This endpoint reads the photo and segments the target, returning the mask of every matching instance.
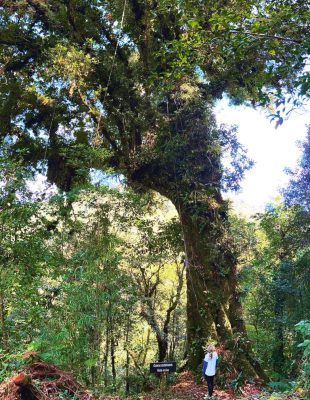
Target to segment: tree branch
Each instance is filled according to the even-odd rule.
[[[275,39],[279,40],[293,43],[300,44],[302,43],[302,40],[294,39],[281,36],[277,35],[266,34],[260,33],[256,33],[248,31],[234,30],[230,30],[229,32],[237,34],[245,34],[245,35],[258,37],[262,39]]]
[[[171,296],[170,302],[170,306],[167,310],[166,313],[166,317],[164,323],[163,331],[167,336],[168,332],[169,326],[171,315],[171,314],[176,308],[179,303],[183,286],[183,277],[185,268],[185,264],[184,263],[182,268],[179,268],[179,266],[177,266],[178,284],[177,286],[176,293]],[[174,296],[174,301],[173,299]]]

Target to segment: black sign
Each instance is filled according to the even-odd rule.
[[[150,366],[150,372],[153,373],[165,373],[176,372],[176,362],[172,362],[166,361],[168,362],[159,362],[151,363]]]

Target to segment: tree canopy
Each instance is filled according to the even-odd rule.
[[[144,161],[168,145],[167,114],[179,114],[185,103],[202,101],[211,104],[225,92],[237,102],[248,102],[265,105],[283,98],[284,93],[307,95],[307,75],[304,71],[309,43],[307,19],[309,10],[305,1],[222,1],[212,2],[188,1],[81,1],[28,1],[2,1],[0,38],[1,50],[1,133],[15,137],[16,146],[28,148],[28,161],[48,160],[49,178],[67,190],[72,181],[84,179],[85,166],[113,167],[130,177]],[[64,150],[68,145],[83,163],[79,171]],[[82,144],[100,145],[100,150],[85,154]],[[61,172],[57,178],[52,167],[56,165]]]

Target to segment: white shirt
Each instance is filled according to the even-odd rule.
[[[206,354],[204,360],[205,361],[208,363],[207,367],[205,371],[205,375],[210,376],[214,376],[216,372],[216,360],[218,359],[218,355],[217,352],[212,352],[212,357],[211,359],[211,354],[209,353]]]

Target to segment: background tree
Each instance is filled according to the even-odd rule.
[[[289,170],[288,173],[291,177],[291,178],[287,187],[283,192],[286,204],[292,207],[296,206],[299,211],[300,212],[304,211],[306,213],[303,216],[306,220],[304,225],[307,225],[307,219],[309,216],[309,196],[308,196],[310,188],[310,170],[309,166],[310,152],[310,128],[308,125],[307,135],[303,143],[301,143],[302,153],[302,157],[299,163],[298,168],[294,171]]]
[[[21,160],[11,160],[7,146],[3,146],[0,152],[0,178],[1,182],[0,191],[0,317],[1,323],[0,327],[1,347],[5,354],[20,349],[32,340],[35,331],[45,317],[43,301],[38,291],[44,271],[48,264],[52,264],[52,254],[46,246],[45,241],[48,237],[44,220],[39,220],[37,216],[39,205],[39,199],[34,198],[25,181],[31,179],[31,172],[22,166]]]
[[[300,364],[301,354],[296,348],[301,338],[294,332],[294,327],[299,321],[309,319],[309,246],[309,199],[306,194],[309,185],[308,162],[307,164],[309,137],[307,137],[303,145],[304,152],[295,173],[289,183],[287,188],[283,190],[285,203],[277,203],[268,207],[265,213],[259,215],[256,236],[254,243],[252,259],[248,260],[241,272],[244,280],[243,285],[244,289],[247,293],[245,297],[247,320],[255,329],[254,337],[256,337],[255,347],[267,367],[279,377],[286,375],[296,376]],[[293,354],[296,359],[292,362]]]

